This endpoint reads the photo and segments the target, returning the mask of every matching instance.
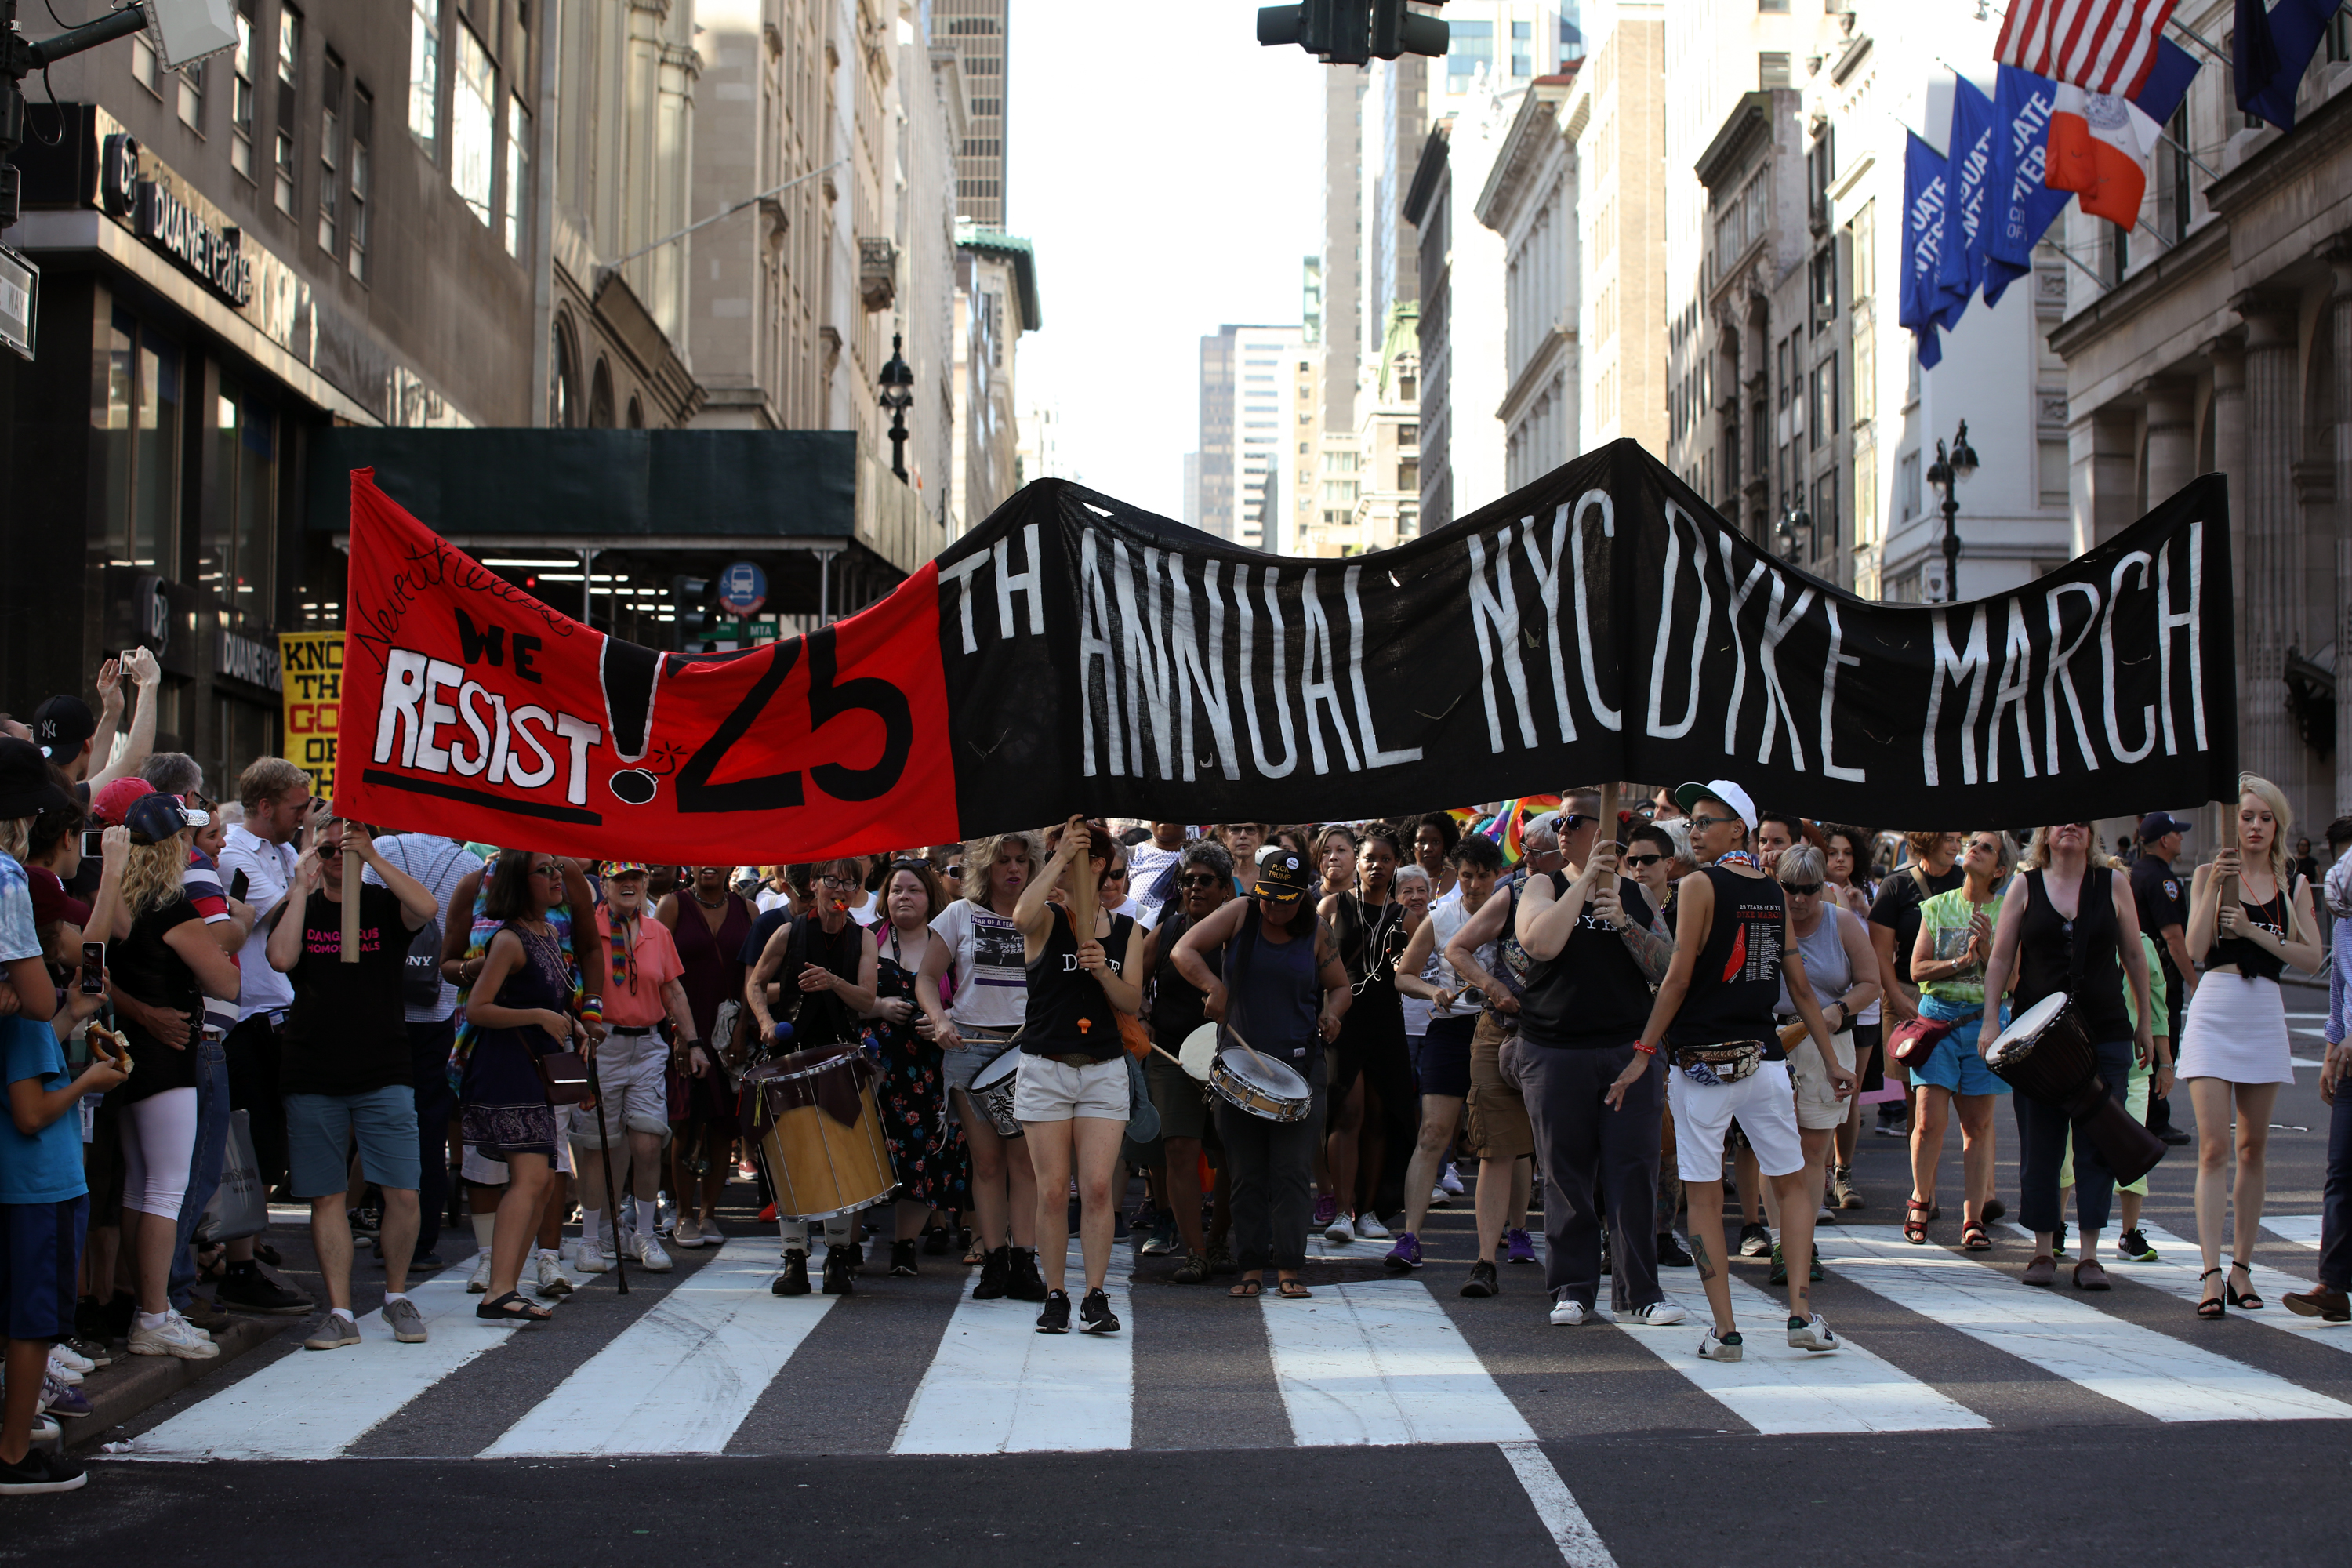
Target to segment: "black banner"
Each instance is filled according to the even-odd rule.
[[[1606,779],[1734,778],[1760,802],[1833,818],[1925,828],[2122,815],[2235,795],[2237,745],[2226,481],[2204,476],[2113,540],[2033,583],[1990,599],[1934,607],[1860,600],[1759,550],[1634,443],[1622,440],[1432,534],[1388,552],[1315,561],[1243,549],[1063,480],[1033,483],[938,560],[939,626],[961,829],[967,836],[1088,812],[1149,819],[1299,821],[1357,818],[1551,791]]]

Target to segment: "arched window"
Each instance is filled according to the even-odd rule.
[[[613,426],[614,410],[613,386],[607,362],[600,357],[594,370],[588,410],[588,426],[593,428],[608,428]]]
[[[645,422],[641,400],[633,394],[629,400],[627,410],[627,427],[634,429],[645,429]]]
[[[568,320],[559,317],[554,327],[554,374],[550,392],[549,426],[560,428],[577,427],[582,409],[579,392],[577,353],[573,344]]]

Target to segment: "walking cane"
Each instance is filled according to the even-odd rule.
[[[619,1218],[614,1167],[614,1151],[610,1148],[595,1049],[593,1045],[585,1054],[590,1087],[594,1106],[606,1187],[608,1225],[614,1227],[618,1294],[625,1296],[629,1293],[625,1251],[617,1245]]]

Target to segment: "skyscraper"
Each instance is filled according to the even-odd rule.
[[[1201,340],[1200,439],[1198,457],[1198,528],[1233,542],[1272,551],[1284,549],[1286,498],[1297,495],[1311,466],[1312,453],[1299,454],[1299,397],[1313,398],[1314,380],[1301,326],[1227,325]]]
[[[933,0],[933,38],[955,48],[966,84],[968,131],[957,159],[957,215],[986,228],[1003,228],[1005,207],[1005,95],[1010,0]]]

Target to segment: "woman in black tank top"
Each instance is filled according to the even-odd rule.
[[[1402,994],[1394,987],[1395,968],[1408,942],[1403,909],[1392,895],[1392,880],[1403,856],[1399,834],[1384,825],[1373,825],[1359,841],[1356,890],[1333,892],[1322,900],[1319,913],[1330,926],[1356,995],[1331,1051],[1329,1083],[1331,1107],[1326,1157],[1335,1206],[1325,1235],[1334,1242],[1391,1238],[1381,1217],[1402,1211],[1402,1176],[1414,1140],[1417,1105],[1405,1033]]]
[[[1171,1055],[1180,1051],[1186,1037],[1206,1022],[1204,990],[1181,973],[1172,954],[1184,935],[1199,922],[1213,916],[1233,898],[1234,865],[1223,845],[1204,839],[1185,847],[1176,866],[1175,893],[1164,906],[1160,923],[1141,939],[1139,957],[1129,972],[1148,998],[1148,1016],[1156,1044]],[[1144,1061],[1146,1082],[1161,1120],[1163,1156],[1155,1170],[1186,1252],[1172,1276],[1178,1284],[1202,1283],[1209,1278],[1215,1252],[1223,1246],[1222,1236],[1203,1237],[1199,1165],[1209,1114],[1199,1085],[1177,1063],[1156,1051]],[[1222,952],[1206,954],[1212,979],[1220,977]]]

